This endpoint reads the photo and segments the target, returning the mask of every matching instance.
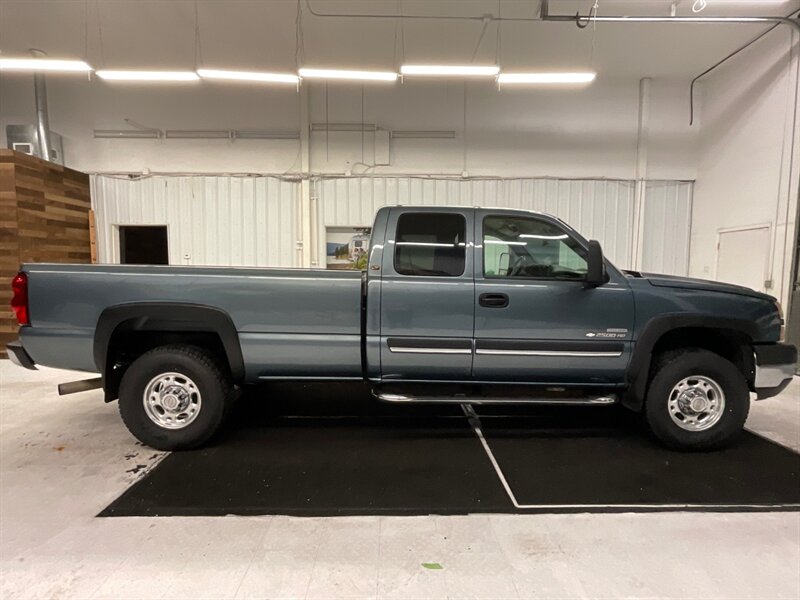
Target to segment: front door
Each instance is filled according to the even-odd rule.
[[[634,318],[632,293],[623,276],[613,268],[608,268],[609,282],[593,289],[583,285],[587,270],[585,241],[558,220],[542,215],[526,216],[503,211],[477,210],[475,217],[475,304],[475,351],[473,374],[474,380],[561,384],[579,383],[622,384],[631,349],[631,336]]]
[[[383,380],[468,380],[471,374],[474,307],[473,259],[471,251],[474,209],[467,208],[444,212],[433,208],[392,208],[387,223],[386,243],[381,266],[381,371]]]

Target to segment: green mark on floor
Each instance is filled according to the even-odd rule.
[[[430,570],[442,570],[443,566],[439,563],[421,563],[422,567],[423,567]]]

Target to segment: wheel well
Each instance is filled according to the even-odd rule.
[[[672,330],[664,334],[653,347],[648,380],[652,377],[654,371],[657,367],[657,357],[667,352],[683,348],[700,348],[717,354],[730,361],[741,371],[751,388],[754,380],[754,363],[751,339],[744,333],[729,329],[698,327],[686,327]]]
[[[229,377],[231,373],[231,369],[222,340],[217,332],[187,331],[137,330],[135,318],[119,324],[112,334],[106,355],[106,367],[103,374],[103,383],[106,403],[117,399],[121,380],[129,365],[143,354],[155,348],[170,344],[183,344],[200,348],[212,356]]]

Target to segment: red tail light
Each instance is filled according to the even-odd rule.
[[[23,271],[16,275],[12,281],[12,286],[13,296],[11,302],[11,307],[15,314],[17,320],[20,325],[30,325],[30,318],[28,304],[28,280],[27,276]]]

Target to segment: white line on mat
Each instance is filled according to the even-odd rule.
[[[461,404],[462,409],[472,428],[482,445],[499,479],[514,507],[518,509],[629,509],[680,509],[730,509],[781,508],[796,509],[800,508],[800,504],[795,503],[781,504],[764,503],[760,504],[703,504],[679,503],[611,504],[520,504],[517,499],[499,464],[482,432],[480,419],[470,404]]]

